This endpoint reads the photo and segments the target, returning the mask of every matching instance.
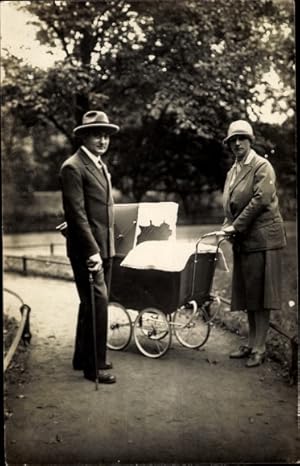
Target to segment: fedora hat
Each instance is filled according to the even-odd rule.
[[[119,131],[119,126],[110,123],[106,113],[96,110],[92,110],[85,113],[82,118],[82,124],[78,126],[73,129],[73,134],[77,135],[84,130],[88,129],[97,128],[101,129],[109,134],[115,133]]]
[[[228,129],[227,136],[223,141],[224,144],[228,142],[233,136],[239,135],[248,137],[251,141],[254,139],[254,135],[252,127],[247,121],[243,120],[236,120],[230,124]]]

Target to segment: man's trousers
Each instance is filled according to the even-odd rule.
[[[77,256],[71,256],[70,260],[80,301],[76,332],[74,356],[73,357],[73,368],[82,370],[86,373],[90,374],[95,372],[94,347],[92,314],[91,301],[91,292],[89,278],[89,272],[84,259]],[[112,259],[103,259],[103,266],[99,272],[93,272],[94,285],[95,307],[97,354],[97,367],[100,368],[106,363],[106,353],[108,314],[108,301],[112,267]]]

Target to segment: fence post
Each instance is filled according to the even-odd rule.
[[[54,244],[52,243],[50,243],[50,255],[53,256],[54,254]]]
[[[23,274],[26,275],[27,275],[27,257],[23,256],[22,258],[23,266]]]

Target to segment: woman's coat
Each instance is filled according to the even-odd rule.
[[[283,220],[279,211],[275,182],[276,178],[274,170],[270,162],[263,157],[259,156],[252,148],[245,162],[232,185],[230,187],[230,181],[232,177],[233,167],[228,172],[225,183],[223,194],[223,203],[225,215],[225,219],[224,226],[233,225],[237,231],[235,243],[239,245],[241,251],[245,252],[258,251],[282,248],[286,244],[286,240]]]

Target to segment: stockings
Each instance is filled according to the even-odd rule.
[[[270,314],[270,310],[254,311],[249,310],[247,313],[248,319],[249,330],[248,341],[248,346],[253,349],[254,352],[264,353],[266,349],[266,342],[267,334],[269,326]]]

